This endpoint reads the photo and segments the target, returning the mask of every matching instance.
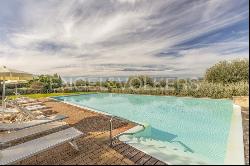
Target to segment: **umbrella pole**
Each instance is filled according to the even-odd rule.
[[[18,93],[17,88],[17,84],[15,84],[15,94],[17,97]]]
[[[2,98],[2,107],[4,111],[5,108],[5,76],[3,79],[3,85]]]
[[[1,120],[4,121],[4,114],[3,114],[5,107],[5,101],[4,100],[5,96],[4,98],[5,90],[5,76],[3,79],[3,85],[2,98],[2,110],[0,111],[2,118]]]

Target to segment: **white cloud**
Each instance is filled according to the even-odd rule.
[[[117,1],[121,3],[127,3],[134,4],[139,1],[142,1],[140,0],[115,0],[113,1]]]
[[[219,1],[173,1],[159,0],[155,1],[139,0],[122,0],[90,1],[86,0],[80,1],[28,1],[24,0],[19,13],[19,17],[13,17],[10,21],[14,22],[16,18],[22,23],[16,26],[13,31],[8,32],[1,35],[1,27],[0,30],[0,65],[5,65],[15,68],[36,73],[58,73],[65,76],[76,75],[128,75],[133,74],[176,75],[202,75],[207,67],[220,60],[227,59],[231,59],[235,57],[248,57],[248,51],[240,51],[249,47],[248,39],[243,35],[249,33],[245,29],[242,35],[236,35],[224,39],[220,39],[219,44],[214,44],[194,43],[195,47],[185,49],[175,46],[182,43],[238,23],[243,20],[248,20],[248,11],[244,5],[249,3],[244,0],[237,2],[233,0]],[[155,56],[161,52],[172,50],[175,49],[181,56],[176,57],[174,56]],[[148,71],[143,71],[145,65],[155,66],[156,70]],[[157,66],[164,66],[177,70],[157,70]],[[123,70],[131,66],[136,71]],[[2,41],[1,36],[8,36]]]

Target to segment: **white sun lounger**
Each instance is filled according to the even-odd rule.
[[[15,116],[19,111],[17,109],[13,108],[7,108],[2,110],[1,106],[0,108],[0,121],[3,119],[7,118],[5,117]]]
[[[25,107],[27,106],[38,105],[42,105],[43,103],[44,102],[36,101],[38,102],[34,102],[22,104],[21,105]]]
[[[43,137],[15,146],[0,151],[0,165],[5,165],[10,164],[26,159],[44,151],[48,150],[52,148],[63,144],[67,142],[69,142],[72,147],[76,150],[79,150],[74,140],[82,136],[83,134],[82,132],[74,128],[69,128],[62,131],[57,132]]]
[[[31,105],[33,106],[29,106],[23,107],[29,111],[39,110],[49,108],[47,106],[43,105]]]
[[[9,108],[3,109],[0,107],[0,112],[5,113],[18,113],[19,111],[17,109],[13,108]]]
[[[28,128],[22,130],[16,131],[9,133],[0,133],[0,144],[6,145],[4,144],[9,144],[14,141],[17,141],[24,138],[32,136],[38,134],[48,131],[65,126],[68,124],[65,122],[55,122],[46,124],[41,125]]]
[[[16,102],[10,101],[6,103],[8,104],[6,105],[8,105],[18,110],[26,116],[33,119],[36,119],[34,115],[33,115],[31,111],[28,110],[23,107],[19,106]]]
[[[37,102],[37,100],[29,98],[17,98],[15,101],[19,104],[26,104],[34,102]]]
[[[23,129],[32,127],[44,124],[51,123],[57,121],[63,120],[69,117],[62,115],[55,115],[53,116],[52,116],[41,118],[26,122],[12,123],[0,123],[0,131],[14,131],[21,130]]]

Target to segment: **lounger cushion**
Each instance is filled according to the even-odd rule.
[[[48,108],[47,106],[41,105],[31,105],[33,106],[28,106],[24,107],[29,111],[31,111],[38,110]]]
[[[1,151],[0,152],[1,153],[0,158],[0,165],[5,165],[20,161],[37,154],[50,149],[51,148],[58,146],[62,144],[78,138],[82,136],[83,134],[82,132],[74,128],[69,128],[62,131],[57,132],[31,141],[8,148]]]
[[[22,104],[22,106],[27,106],[38,105],[42,105],[44,103],[42,102],[32,102],[30,103]]]
[[[0,133],[0,145],[1,143],[4,144],[11,143],[11,142],[20,140],[21,139],[31,136],[48,131],[64,126],[68,125],[67,124],[66,122],[52,122],[54,123],[50,123],[37,126],[29,128],[27,128],[22,130],[16,131],[9,133]]]
[[[51,123],[57,121],[63,120],[67,118],[67,116],[61,115],[56,115],[48,117],[47,117],[34,120],[26,122],[14,123],[0,123],[0,131],[4,131],[19,130],[27,128],[36,126],[44,124]]]
[[[19,98],[15,100],[16,102],[20,104],[24,104],[34,102],[38,101],[37,100],[29,98]]]

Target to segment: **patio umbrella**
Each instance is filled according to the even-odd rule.
[[[17,87],[18,84],[23,84],[28,83],[28,80],[9,80],[4,82],[6,83],[4,84],[11,85],[15,85],[15,95],[17,95],[18,94]]]
[[[21,71],[16,70],[14,69],[10,69],[5,66],[1,67],[0,68],[0,80],[4,81],[3,82],[2,85],[3,83],[2,99],[2,106],[4,110],[5,108],[5,81],[10,80],[18,81],[21,80],[31,80],[33,78],[32,74]]]

